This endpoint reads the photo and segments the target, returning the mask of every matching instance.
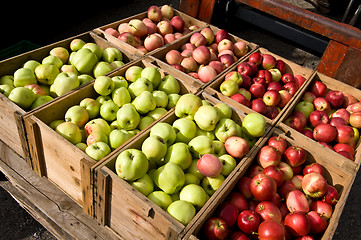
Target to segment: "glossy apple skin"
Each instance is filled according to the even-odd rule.
[[[302,212],[294,212],[296,213],[291,213],[286,216],[284,221],[285,229],[293,236],[306,236],[310,231],[310,222],[306,214]]]
[[[279,136],[272,136],[268,141],[268,145],[273,147],[277,149],[280,153],[282,155],[287,148],[287,143],[285,139]]]
[[[270,220],[280,223],[282,222],[282,216],[280,211],[276,205],[272,202],[268,201],[262,201],[261,203],[260,201],[256,207],[255,212],[258,213],[261,219],[261,221],[265,221]]]
[[[286,198],[286,203],[287,207],[290,212],[300,212],[307,213],[309,210],[309,204],[305,194],[302,191],[298,190],[294,190],[289,192]]]
[[[237,224],[238,226],[242,231],[243,232],[247,234],[251,234],[252,232],[256,232],[261,221],[258,215],[254,211],[250,210],[245,210],[240,213],[237,219]]]
[[[318,141],[321,142],[329,143],[333,141],[336,137],[337,136],[337,132],[336,128],[331,125],[327,123],[320,123],[322,124],[318,124],[314,129],[313,134],[313,138]]]
[[[262,147],[259,152],[257,156],[257,161],[260,165],[261,167],[265,168],[268,166],[272,165],[276,166],[280,163],[281,159],[281,155],[274,147],[266,145],[267,146]]]
[[[261,223],[258,229],[259,239],[269,240],[284,239],[285,239],[285,232],[283,224],[273,221],[268,220]]]
[[[311,203],[310,208],[311,211],[315,211],[319,214],[325,217],[327,220],[331,218],[333,211],[332,205],[326,202],[324,202],[320,200],[315,200]]]
[[[257,200],[262,201],[272,200],[277,191],[277,185],[274,179],[264,174],[259,174],[252,178],[250,188],[253,195]]]
[[[238,210],[232,203],[228,202],[224,202],[220,207],[220,209],[218,215],[218,216],[226,222],[228,227],[231,227],[235,225],[237,221],[238,213],[239,213]]]
[[[269,166],[267,166],[262,172],[262,173],[267,175],[271,177],[276,181],[277,187],[281,186],[283,183],[285,179],[284,178],[284,172],[277,167],[278,166],[271,165]]]
[[[322,199],[322,201],[323,201],[331,205],[335,205],[338,202],[339,198],[339,194],[335,187],[329,185],[327,188],[327,189],[326,193]]]
[[[306,161],[307,157],[307,152],[302,147],[294,146],[289,146],[284,153],[284,158],[286,162],[287,163],[292,167],[296,167],[301,165]]]
[[[326,180],[321,174],[314,172],[305,175],[302,181],[302,188],[305,194],[313,198],[319,198],[325,195],[327,191],[327,187],[328,185]]]
[[[206,222],[203,228],[203,231],[207,239],[215,240],[220,239],[224,239],[228,236],[229,230],[227,224],[223,219],[216,217],[212,217]]]

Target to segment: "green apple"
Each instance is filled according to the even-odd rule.
[[[184,170],[188,168],[192,162],[192,157],[187,144],[182,142],[177,142],[170,146],[166,152],[166,154],[164,158],[164,163],[172,162],[180,166],[182,170]]]
[[[110,136],[109,135],[111,131],[109,124],[103,119],[101,118],[97,118],[88,122],[84,127],[85,135],[86,137],[92,133],[93,132],[99,131],[103,133],[108,136]]]
[[[77,69],[80,74],[87,74],[92,73],[92,71],[98,60],[97,56],[89,49],[87,48],[81,48],[70,58],[71,60],[71,64]]]
[[[37,84],[37,80],[34,71],[28,68],[20,68],[16,70],[14,74],[14,86],[17,87],[23,87],[27,85],[33,84]]]
[[[50,55],[46,57],[42,60],[42,64],[46,64],[55,65],[59,70],[62,67],[63,63],[61,59],[56,56],[52,55]]]
[[[146,174],[142,177],[137,179],[137,180],[130,182],[130,185],[136,189],[144,195],[147,196],[152,193],[154,189],[154,185],[153,181],[148,174]]]
[[[113,100],[111,98],[111,96],[100,96],[98,97],[97,97],[96,101],[100,103],[100,105],[104,104],[105,102]]]
[[[111,65],[113,68],[114,69],[120,68],[125,65],[125,63],[121,61],[118,60],[113,62],[112,61]]]
[[[103,142],[107,144],[109,143],[108,136],[107,137],[104,133],[97,131],[98,132],[94,132],[89,135],[86,139],[86,144],[89,146],[93,144],[94,143],[99,142]]]
[[[51,127],[54,131],[58,125],[66,121],[64,120],[60,119],[62,120],[55,120],[50,123],[49,125],[50,129]]]
[[[28,61],[24,63],[23,68],[28,68],[32,70],[34,73],[36,68],[36,67],[42,64],[35,60],[28,60]]]
[[[223,175],[221,174],[218,175],[218,176],[214,178],[208,177],[204,177],[202,181],[202,186],[204,190],[205,190],[207,194],[211,196],[216,190],[220,188],[220,187],[223,183],[225,179]]]
[[[150,66],[151,67],[146,67],[142,70],[141,75],[141,77],[146,78],[152,82],[154,88],[156,88],[160,83],[161,79],[161,75],[158,69]]]
[[[300,102],[296,104],[295,109],[295,111],[299,111],[303,113],[307,119],[308,119],[310,115],[314,110],[314,106],[312,102],[304,101],[300,101]]]
[[[155,108],[155,109],[148,112],[147,115],[148,116],[152,117],[154,120],[158,120],[161,117],[168,112],[165,108]]]
[[[205,131],[213,131],[220,118],[220,116],[219,111],[215,107],[208,105],[202,105],[204,106],[200,106],[194,116],[194,119],[199,128]]]
[[[191,173],[187,172],[186,174],[185,172],[185,186],[189,184],[193,184],[200,185],[200,179],[198,177]]]
[[[14,86],[5,84],[1,85],[0,86],[0,93],[4,94],[7,98],[8,97],[10,93],[14,88]]]
[[[170,124],[163,122],[159,122],[152,127],[150,131],[150,136],[158,136],[162,138],[166,143],[168,147],[172,145],[175,141],[176,137],[176,134],[174,129]]]
[[[162,191],[155,191],[151,193],[147,196],[152,202],[153,202],[163,209],[166,210],[167,210],[168,207],[173,201],[170,195]]]
[[[101,105],[100,110],[100,116],[104,119],[108,121],[114,121],[116,118],[117,120],[117,113],[119,109],[119,106],[112,101],[108,101]]]
[[[207,194],[204,189],[200,186],[195,184],[187,184],[180,192],[180,196],[179,194],[180,200],[181,200],[189,202],[197,209],[198,209],[202,208],[208,199]]]
[[[152,117],[148,116],[143,116],[145,117],[141,117],[140,121],[138,126],[139,130],[143,130],[149,126],[154,122],[154,119]]]
[[[227,80],[222,82],[219,88],[221,93],[226,96],[229,97],[237,93],[239,89],[237,82],[229,80],[227,82]]]
[[[11,91],[8,97],[10,100],[25,110],[30,108],[33,103],[36,99],[37,97],[35,93],[31,90],[29,88],[21,87],[17,87],[12,90]]]
[[[120,107],[122,107],[124,104],[132,102],[131,101],[131,97],[129,93],[129,92],[126,87],[120,87],[115,89],[114,89],[112,93],[112,99],[115,104],[116,104]]]
[[[126,80],[131,81],[129,82],[134,82],[141,77],[141,73],[143,69],[142,67],[134,65],[134,66],[129,67],[125,72],[125,76]]]
[[[179,192],[175,193],[170,195],[173,202],[174,201],[180,200],[179,197]]]
[[[154,173],[154,181],[157,186],[166,193],[168,194],[172,194],[180,191],[182,188],[185,182],[185,176],[183,171],[177,164],[170,162],[168,162],[168,163],[158,168]]]
[[[72,72],[78,75],[79,75],[79,73],[73,65],[69,64],[65,64],[61,67],[60,72]]]
[[[82,74],[78,76],[78,78],[80,82],[80,84],[81,86],[91,82],[95,79],[93,77],[87,74]]]
[[[73,73],[69,72],[63,72],[59,74],[58,74],[52,85],[55,92],[57,96],[59,96],[63,95],[68,92],[80,86],[80,82],[77,75]]]
[[[148,170],[148,164],[149,166],[148,160],[145,154],[141,151],[137,149],[127,149],[120,153],[117,158],[115,164],[116,174],[117,172],[118,176],[125,180],[130,181],[134,181],[144,176]]]
[[[236,166],[237,165],[236,161],[231,155],[227,154],[224,154],[219,157],[219,158],[223,166],[223,168],[221,174],[224,176],[228,176],[233,170]]]
[[[213,140],[214,154],[218,156],[218,157],[222,155],[227,153],[225,148],[224,143],[218,140]]]
[[[119,126],[123,129],[128,130],[136,129],[140,121],[140,116],[133,104],[129,103],[128,103],[126,104],[125,104],[118,110],[117,115],[117,121]]]
[[[93,76],[96,78],[100,76],[104,75],[114,70],[113,66],[109,63],[108,62],[100,61],[94,67],[93,72]]]
[[[160,90],[166,92],[168,95],[173,94],[179,94],[180,90],[180,85],[177,79],[170,75],[165,75],[161,80],[158,86],[158,90]]]
[[[354,132],[354,140],[355,144],[357,144],[360,136],[359,131],[356,127],[352,127]]]
[[[110,77],[106,76],[100,76],[96,78],[94,82],[94,89],[99,95],[106,96],[110,94],[114,90],[115,86],[114,82],[113,81]]]
[[[213,142],[209,137],[202,135],[198,136],[197,136],[191,140],[188,144],[190,148],[190,151],[197,157],[200,155],[209,154],[214,152],[213,143]]]
[[[52,49],[49,54],[57,57],[64,63],[62,64],[66,64],[68,61],[69,57],[69,53],[67,49],[63,47],[56,47]]]
[[[221,116],[219,117],[222,118],[231,118],[232,116],[232,110],[228,104],[221,102],[223,103],[218,103],[213,107],[217,108]]]
[[[77,143],[81,142],[82,138],[82,134],[78,126],[75,124],[71,122],[62,122],[64,123],[60,123],[56,128],[55,131],[63,137],[73,144],[77,144]]]
[[[166,108],[168,104],[168,96],[164,91],[156,90],[154,91],[152,92],[154,93],[152,93],[155,98],[157,107],[159,107]]]
[[[123,56],[121,52],[117,49],[113,47],[109,47],[105,49],[104,49],[102,53],[102,59],[107,62],[110,63],[111,63],[118,60],[119,61],[123,61]]]
[[[88,113],[89,119],[93,119],[99,116],[100,108],[100,103],[94,99],[90,98],[86,98],[82,100],[79,105],[85,109]]]
[[[192,120],[185,118],[179,118],[174,121],[172,125],[176,133],[176,141],[179,142],[183,142],[188,144],[190,140],[194,138],[196,135],[197,128],[196,124]]]
[[[89,49],[96,55],[97,59],[100,59],[102,57],[103,53],[103,49],[102,49],[95,43],[89,42],[85,44],[82,48],[83,49],[87,49],[85,48]]]
[[[14,76],[10,75],[5,75],[1,77],[0,80],[0,85],[7,85],[14,86]]]
[[[112,149],[115,149],[121,146],[122,145],[134,136],[135,134],[129,131],[122,129],[113,129],[109,135],[109,144]]]
[[[264,134],[265,130],[266,122],[265,118],[260,114],[258,113],[250,113],[243,119],[242,124],[242,132],[253,137],[260,137]]]
[[[85,149],[86,154],[95,160],[98,161],[100,160],[109,154],[111,151],[110,147],[106,143],[102,142],[97,142],[92,144]]]
[[[88,147],[87,144],[86,144],[82,142],[75,144],[75,146],[84,152],[85,152],[86,148]]]
[[[154,110],[156,107],[156,100],[152,93],[147,91],[144,91],[132,101],[132,103],[136,109],[140,114],[145,114],[152,110]]]
[[[187,118],[191,120],[195,119],[194,118],[194,116],[200,106],[202,106],[202,102],[200,98],[198,96],[191,94],[188,93],[181,96],[177,103],[175,107],[175,115],[180,118]]]
[[[128,81],[122,76],[115,76],[113,77],[112,78],[112,79],[115,85],[115,89],[122,87],[128,88]]]
[[[136,96],[139,96],[142,92],[146,91],[153,92],[153,85],[148,79],[144,78],[140,77],[142,78],[139,78],[134,82],[129,85],[128,89],[130,94],[133,100]]]
[[[194,159],[191,164],[185,172],[188,173],[189,173],[195,176],[200,180],[202,180],[204,177],[205,176],[201,173],[199,171],[197,167],[197,165],[198,159]]]
[[[141,148],[142,152],[146,155],[149,161],[158,164],[156,165],[161,165],[161,160],[163,159],[167,152],[167,145],[166,143],[161,137],[157,136],[150,136],[146,138],[142,144]]]
[[[186,201],[180,200],[176,200],[178,201],[174,201],[172,204],[171,203],[167,209],[167,212],[177,220],[183,224],[183,225],[187,225],[192,220],[196,213],[196,210],[192,204]]]
[[[196,136],[200,136],[201,135],[209,137],[212,141],[215,139],[215,136],[213,131],[207,131],[200,129],[197,125]]]
[[[181,95],[174,93],[173,94],[169,94],[168,97],[168,103],[166,108],[170,110],[171,109],[175,107]]]
[[[84,108],[79,105],[76,105],[71,107],[66,111],[65,116],[65,121],[74,123],[75,124],[80,128],[81,128],[87,123],[89,119],[89,115],[85,108]]]
[[[232,119],[227,118],[223,118],[219,120],[214,131],[216,138],[222,142],[225,142],[227,138],[228,138],[232,136],[236,136],[238,132],[237,127],[237,123],[232,120]]]
[[[81,39],[73,39],[70,44],[70,49],[74,52],[75,52],[81,49],[85,44],[85,42]]]
[[[212,106],[210,102],[206,100],[203,99],[202,102],[202,106]]]

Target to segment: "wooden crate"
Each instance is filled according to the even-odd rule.
[[[94,32],[103,37],[114,44],[125,49],[129,52],[136,55],[140,56],[144,56],[145,54],[141,51],[134,47],[105,32],[106,28],[112,28],[116,30],[117,30],[119,25],[123,23],[127,23],[131,20],[134,19],[138,19],[143,20],[141,19],[147,18],[147,11],[146,11],[118,21],[102,26],[93,30]],[[176,9],[174,9],[174,16],[181,16],[185,23],[185,27],[196,26],[200,27],[201,28],[207,25],[208,24],[204,22],[190,16]],[[168,46],[173,43],[169,43],[167,44],[166,44],[162,47],[160,49],[166,48]],[[147,54],[150,55],[156,51],[158,50],[156,49]]]
[[[2,110],[0,114],[0,139],[6,144],[12,148],[30,164],[27,143],[25,136],[22,117],[27,112],[8,99],[6,96],[0,93],[0,107]],[[61,46],[69,49],[69,45],[72,40],[76,38],[80,38],[86,42],[94,42],[102,48],[112,47],[116,47],[116,46],[108,42],[91,32],[87,32],[58,42],[57,42],[23,54],[8,59],[0,62],[0,76],[7,75],[11,75],[27,61],[30,60],[36,60],[40,62],[44,58],[49,55],[50,49]],[[129,62],[139,57],[137,57],[117,47],[123,54],[124,62]],[[42,105],[38,108],[44,107]]]
[[[284,131],[289,131],[293,130],[300,134],[300,133],[286,125],[285,122],[287,118],[293,111],[295,106],[301,101],[304,94],[308,89],[312,82],[317,80],[323,82],[327,86],[328,90],[336,90],[340,91],[345,94],[352,94],[357,100],[361,101],[361,90],[353,87],[347,84],[327,76],[317,71],[316,71],[309,81],[306,84],[300,93],[292,103],[289,107],[285,113],[283,118],[281,123],[281,121],[276,125],[280,128],[286,130]],[[355,154],[354,159],[356,164],[359,169],[361,162],[361,138],[355,146]],[[333,155],[336,154],[336,156],[343,159],[341,162],[346,158],[339,154],[331,150],[327,149],[328,153]],[[312,139],[309,143],[320,148],[324,147]],[[361,129],[358,130],[361,131]]]
[[[225,96],[220,92],[219,88],[225,77],[228,72],[232,71],[236,71],[238,64],[232,67],[225,72],[216,80],[209,84],[205,90],[209,93],[222,101],[227,103],[232,106],[238,108],[247,113],[256,112],[250,108],[249,108],[244,105],[237,102],[229,97]],[[276,54],[275,54],[264,48],[258,48],[256,51],[262,54],[269,54],[273,56],[277,59],[283,60],[286,64],[286,73],[291,73],[294,75],[301,75],[306,78],[306,83],[312,75],[313,74],[313,70],[299,65]],[[306,84],[305,82],[293,97],[279,113],[276,118],[272,119],[265,117],[268,123],[274,125],[283,118],[284,114],[289,107],[293,101],[302,90]],[[244,61],[248,61],[248,59],[244,59]]]
[[[111,157],[96,166],[94,173],[94,188],[95,198],[94,202],[95,210],[95,217],[100,223],[109,227],[125,239],[180,239],[187,233],[192,226],[198,224],[198,220],[208,209],[212,204],[218,194],[232,176],[237,173],[244,163],[249,161],[248,158],[257,152],[258,146],[271,128],[268,124],[265,133],[256,143],[246,156],[239,161],[235,169],[231,172],[222,185],[210,198],[202,208],[198,212],[191,222],[186,226],[183,225],[146,197],[135,189],[127,182],[120,178],[114,171],[114,165],[118,154],[126,149],[134,148],[140,149],[143,142],[149,135],[150,129],[144,132],[133,141],[126,145]],[[232,119],[240,125],[245,116],[243,112],[233,109]],[[160,121],[171,124],[177,119],[173,110]],[[199,96],[208,101],[213,105],[221,102],[204,92]]]
[[[319,148],[311,147],[305,142],[311,141],[302,135],[295,135],[291,132],[286,133],[282,130],[274,127],[268,134],[268,135],[263,141],[260,147],[266,145],[269,138],[273,136],[281,136],[286,139],[289,146],[299,146],[304,148],[307,152],[307,158],[306,163],[309,164],[315,162],[322,164],[325,170],[325,177],[329,184],[333,185],[337,189],[340,194],[340,198],[334,209],[332,216],[329,221],[329,224],[325,232],[322,237],[324,240],[332,238],[336,229],[342,212],[357,172],[353,169],[346,169],[335,164],[335,158],[328,155],[328,153]],[[257,164],[255,158],[251,159],[245,163],[222,190],[214,200],[211,206],[207,209],[207,213],[203,214],[201,218],[199,218],[197,224],[193,226],[184,239],[202,239],[202,228],[206,221],[215,214],[217,209],[227,198],[236,186],[238,182],[246,173],[249,168],[253,163]],[[348,164],[346,158],[345,163]]]
[[[247,45],[249,49],[247,54],[246,54],[236,61],[236,62],[219,74],[213,79],[207,83],[204,83],[198,79],[195,80],[202,84],[203,89],[220,77],[222,74],[230,69],[234,68],[237,64],[245,59],[251,53],[258,49],[259,46],[255,43],[249,42],[234,35],[230,33],[229,32],[230,38],[230,40],[234,43],[238,41],[243,41],[248,44]],[[152,54],[154,57],[166,62],[165,57],[167,53],[171,50],[180,50],[182,46],[186,43],[188,43],[192,35],[193,34],[191,34],[179,39],[166,48],[164,48],[157,50]],[[211,28],[215,34],[221,29],[217,27],[212,25],[210,25],[206,26]],[[187,74],[183,72],[178,70],[178,71],[184,75],[188,75]]]
[[[99,96],[95,91],[93,87],[95,81],[67,95],[60,97],[48,104],[44,107],[29,113],[24,116],[24,120],[26,132],[28,139],[31,158],[33,169],[41,176],[45,176],[76,201],[80,205],[82,206],[87,214],[92,215],[92,174],[91,167],[98,162],[89,157],[89,156],[62,137],[47,125],[55,120],[64,119],[65,112],[72,106],[77,105],[86,97],[95,98]],[[165,74],[169,74],[177,78],[176,73],[171,67],[163,69],[161,61],[151,58],[143,59],[128,64],[122,68],[110,74],[110,77],[124,75],[125,71],[130,67],[135,65],[143,67],[150,66],[154,66],[159,67],[160,71]],[[189,93],[196,93],[200,89],[193,82],[192,78],[184,79],[177,79],[181,87],[180,94]]]

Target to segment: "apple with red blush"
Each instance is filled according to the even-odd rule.
[[[270,146],[274,147],[281,155],[284,153],[287,148],[287,143],[285,139],[279,136],[273,136],[271,137],[270,137],[267,144]]]
[[[326,95],[327,91],[327,86],[322,82],[317,80],[313,82],[312,81],[310,88],[312,93],[313,92],[316,96],[317,97],[324,97]]]
[[[290,93],[286,90],[281,90],[279,91],[281,99],[278,105],[278,106],[282,108],[285,107],[292,98],[293,97],[291,93]]]
[[[302,188],[304,193],[308,196],[312,198],[319,198],[325,195],[327,188],[328,185],[326,179],[320,174],[316,172],[312,172],[305,175],[304,176],[302,182]]]
[[[286,73],[282,75],[281,81],[285,84],[290,82],[294,82],[294,78],[293,74],[289,73]]]
[[[330,102],[332,108],[337,109],[342,106],[344,100],[344,96],[342,92],[335,90],[331,90],[326,94],[325,99],[329,102]]]
[[[250,102],[250,108],[256,112],[261,114],[265,114],[267,110],[267,106],[263,100],[259,98],[255,99]]]
[[[259,65],[263,62],[262,61],[263,58],[260,52],[255,52],[253,53],[249,56],[248,61],[253,62],[258,66]]]
[[[319,124],[322,123],[329,123],[329,119],[328,114],[324,111],[316,110],[312,112],[309,117],[309,120],[312,126],[315,127]]]
[[[267,175],[274,179],[276,181],[277,187],[281,186],[283,184],[284,180],[284,172],[276,166],[274,165],[270,165],[263,169],[262,173]]]
[[[275,57],[269,54],[261,54],[262,56],[262,60],[261,64],[263,68],[263,69],[268,70],[273,68],[277,65],[277,61]]]
[[[235,101],[239,103],[245,105],[243,106],[251,107],[252,105],[250,101],[242,94],[241,93],[237,93],[233,95],[230,98]]]
[[[259,165],[263,168],[265,168],[268,166],[272,165],[276,166],[280,163],[281,159],[281,155],[279,151],[275,148],[271,146],[267,145],[262,147],[257,155],[257,161]]]
[[[328,123],[320,123],[314,128],[313,133],[313,137],[316,141],[328,143],[332,142],[336,137],[337,135],[337,131],[336,127],[333,126]]]
[[[301,147],[297,146],[291,146],[287,148],[284,153],[284,160],[292,167],[296,167],[301,165],[306,161],[307,157],[307,153],[305,149]]]
[[[217,44],[219,44],[219,42],[220,42],[224,39],[230,39],[230,35],[229,34],[226,30],[222,29],[220,29],[216,34],[215,39]]]
[[[226,221],[218,217],[211,217],[211,218],[207,220],[207,221],[203,227],[203,232],[207,239],[224,239],[228,236],[229,232],[229,229],[227,225]]]
[[[313,104],[316,110],[325,111],[327,113],[329,113],[331,109],[331,104],[323,97],[318,97],[314,99]]]

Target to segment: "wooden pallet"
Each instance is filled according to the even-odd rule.
[[[103,240],[119,239],[119,236],[114,234],[112,230],[97,223],[96,219],[92,219],[84,213],[82,208],[67,195],[48,180],[39,176],[27,166],[25,161],[9,147],[0,140],[0,170],[6,177],[10,181],[1,182],[0,186],[10,193],[19,204],[23,208],[58,239],[70,239],[87,240],[92,239]]]

